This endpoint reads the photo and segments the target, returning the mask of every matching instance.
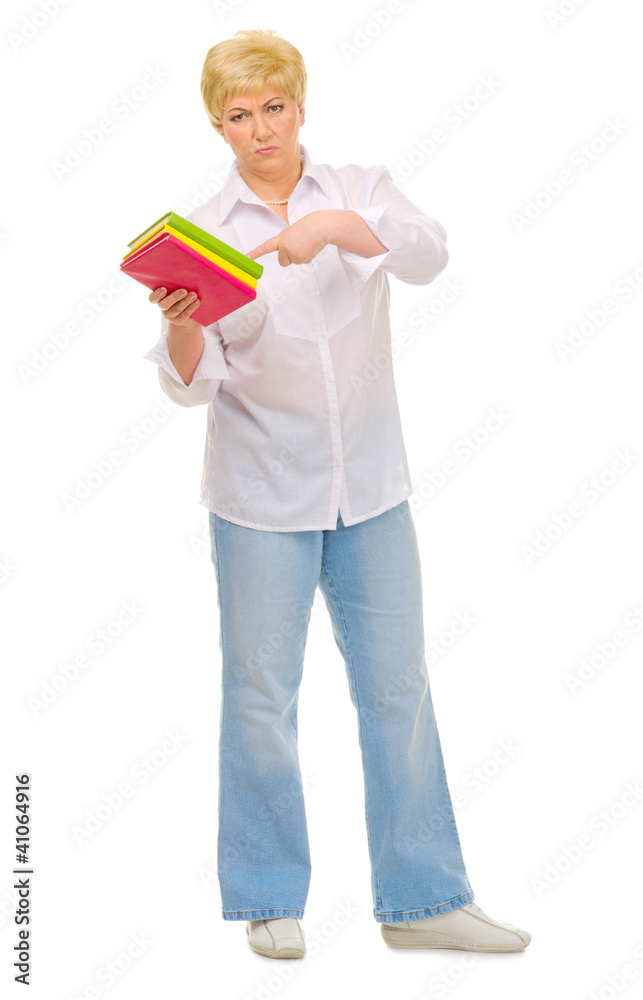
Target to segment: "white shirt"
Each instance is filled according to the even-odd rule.
[[[393,507],[412,494],[392,367],[388,274],[413,285],[429,284],[448,262],[445,228],[414,205],[396,187],[386,166],[314,164],[300,142],[303,172],[287,204],[290,225],[317,209],[355,210],[388,250],[369,259],[329,244],[308,264],[279,265],[276,251],[258,258],[265,269],[257,284],[257,298],[204,329],[204,350],[190,384],[186,385],[171,361],[167,345],[168,320],[162,314],[160,339],[144,357],[157,363],[160,386],[172,401],[184,406],[207,404],[207,430],[199,503],[228,521],[260,530],[283,531],[335,529],[339,508],[345,526],[353,525]],[[286,222],[250,190],[241,177],[235,157],[222,190],[186,217],[198,226],[245,253],[286,228]]]

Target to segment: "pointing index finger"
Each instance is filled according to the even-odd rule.
[[[246,253],[246,256],[252,259],[256,259],[258,257],[278,250],[278,237],[273,237],[252,250]]]

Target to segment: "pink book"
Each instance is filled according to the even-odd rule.
[[[205,327],[256,298],[256,290],[246,284],[169,233],[162,233],[159,238],[146,245],[140,252],[129,257],[121,263],[120,269],[151,290],[161,287],[166,287],[168,294],[180,288],[196,292],[200,301],[198,308],[192,312],[190,317]]]

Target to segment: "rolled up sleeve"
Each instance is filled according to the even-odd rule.
[[[420,211],[395,185],[389,170],[382,165],[364,169],[364,180],[360,192],[349,192],[356,199],[351,209],[362,218],[382,244],[387,247],[387,252],[368,258],[338,247],[338,256],[354,291],[358,291],[378,267],[407,283],[422,285],[432,282],[447,265],[449,257],[446,245],[447,234],[443,224]]]
[[[142,357],[158,364],[158,381],[166,395],[177,404],[184,406],[194,406],[211,402],[219,388],[222,380],[230,377],[225,360],[223,347],[218,322],[203,328],[204,342],[204,349],[190,384],[186,385],[171,360],[167,340],[169,321],[162,315],[161,320],[161,333],[156,345]]]

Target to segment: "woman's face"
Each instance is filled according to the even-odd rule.
[[[284,169],[299,160],[299,128],[305,119],[305,107],[299,109],[294,99],[283,94],[272,85],[267,85],[257,96],[233,94],[226,103],[222,120],[225,141],[229,144],[240,163],[240,168],[250,174],[266,178],[282,176]],[[277,147],[273,152],[264,154],[257,152],[261,147]]]

